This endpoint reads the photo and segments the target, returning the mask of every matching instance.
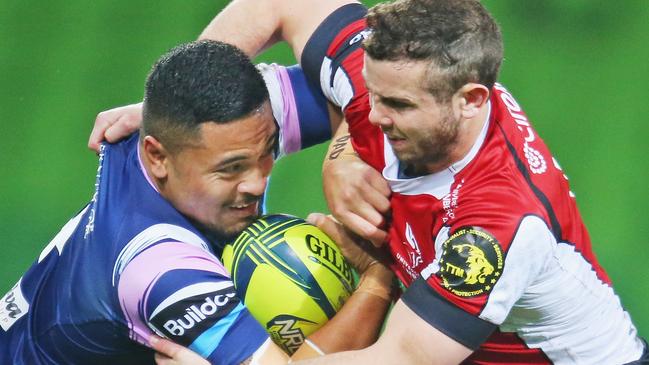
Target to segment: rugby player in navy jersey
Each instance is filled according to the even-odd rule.
[[[648,364],[647,345],[641,338],[593,253],[590,240],[563,172],[511,93],[496,81],[503,53],[500,29],[478,0],[400,0],[378,5],[367,12],[360,4],[349,2],[323,15],[318,27],[302,22],[324,8],[320,1],[258,0],[236,0],[210,25],[242,30],[243,24],[259,26],[262,32],[247,32],[266,42],[279,33],[296,48],[307,76],[321,87],[328,100],[342,108],[355,152],[378,173],[366,173],[362,178],[381,176],[390,187],[391,195],[381,188],[373,190],[390,201],[391,217],[386,218],[387,247],[394,259],[392,268],[408,289],[393,309],[381,339],[366,349],[329,355],[305,362],[316,364]],[[191,352],[164,341],[157,341],[156,348],[175,357],[171,360],[160,359],[159,364],[200,363]],[[342,135],[331,154],[347,180],[354,177],[346,164],[355,156]],[[362,190],[350,195],[379,214],[387,209],[381,200],[366,199]],[[353,213],[376,229],[367,233],[380,233],[382,217],[373,217],[361,209]],[[311,218],[328,230],[334,223],[320,215]]]
[[[290,78],[295,91],[308,86],[289,69],[266,68],[263,76],[239,49],[219,41],[201,41],[176,47],[157,62],[147,79],[141,131],[118,143],[100,145],[95,190],[92,200],[71,219],[44,249],[37,261],[0,300],[0,364],[30,365],[51,364],[145,364],[155,362],[149,339],[156,333],[188,347],[213,364],[287,362],[287,356],[270,339],[263,326],[256,322],[237,296],[232,283],[218,257],[223,244],[258,216],[260,202],[277,151],[297,149],[308,135],[313,140],[313,130],[305,130],[294,124],[290,133],[277,129],[297,122],[298,115],[290,115],[281,122],[274,120],[266,84],[282,89],[274,75]],[[392,273],[380,263],[375,265],[358,251],[356,263],[364,279],[335,318],[313,334],[295,354],[295,358],[317,355],[321,350],[336,351],[365,347],[375,339],[390,301]],[[313,99],[300,99],[302,103],[319,103]]]

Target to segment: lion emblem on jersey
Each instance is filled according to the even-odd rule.
[[[468,244],[462,244],[453,246],[454,250],[461,254],[464,252],[468,252],[468,257],[466,261],[468,268],[466,275],[465,283],[468,284],[485,283],[486,277],[490,275],[494,272],[494,266],[490,264],[482,250],[476,246]]]
[[[478,227],[470,227],[457,230],[443,245],[443,251],[439,262],[440,270],[436,273],[441,280],[441,285],[458,296],[471,297],[489,292],[493,287],[502,273],[503,263],[503,255],[500,245],[493,235]]]

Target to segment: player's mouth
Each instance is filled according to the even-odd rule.
[[[238,215],[242,216],[246,216],[255,215],[258,213],[258,200],[254,200],[256,201],[249,202],[237,203],[230,205],[230,209]]]
[[[404,146],[407,140],[406,139],[401,137],[393,136],[386,134],[386,136],[390,144],[393,148],[399,148]]]

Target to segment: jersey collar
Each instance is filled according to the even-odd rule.
[[[138,165],[143,175],[149,184],[156,192],[160,193],[148,174],[144,166],[142,161],[140,151],[141,145],[142,144],[138,143],[136,148],[137,154]]]
[[[383,170],[383,176],[388,182],[392,191],[404,195],[417,195],[424,194],[431,195],[438,199],[442,199],[445,196],[450,193],[451,186],[455,180],[455,175],[467,166],[476,156],[484,143],[490,123],[491,115],[491,102],[488,100],[488,112],[480,134],[467,154],[460,160],[454,163],[444,170],[432,174],[420,176],[412,178],[401,178],[399,175],[399,162],[386,136],[384,134],[384,151],[385,167]]]

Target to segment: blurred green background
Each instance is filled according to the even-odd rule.
[[[0,0],[0,255],[0,296],[11,287],[66,221],[91,198],[97,159],[85,146],[97,112],[141,100],[144,79],[152,63],[168,49],[179,43],[193,40],[226,1],[154,1],[98,0],[90,2],[77,0],[45,2]],[[646,185],[649,180],[648,156],[649,108],[649,0],[627,0],[612,2],[577,0],[482,0],[499,21],[503,29],[506,51],[501,80],[521,103],[569,177],[598,256],[644,337],[649,337],[649,248],[649,226],[646,214],[649,201]],[[322,145],[278,162],[271,181],[270,211],[306,215],[309,211],[325,211],[320,184],[320,163],[326,148]],[[286,46],[271,49],[259,60],[294,63]]]

